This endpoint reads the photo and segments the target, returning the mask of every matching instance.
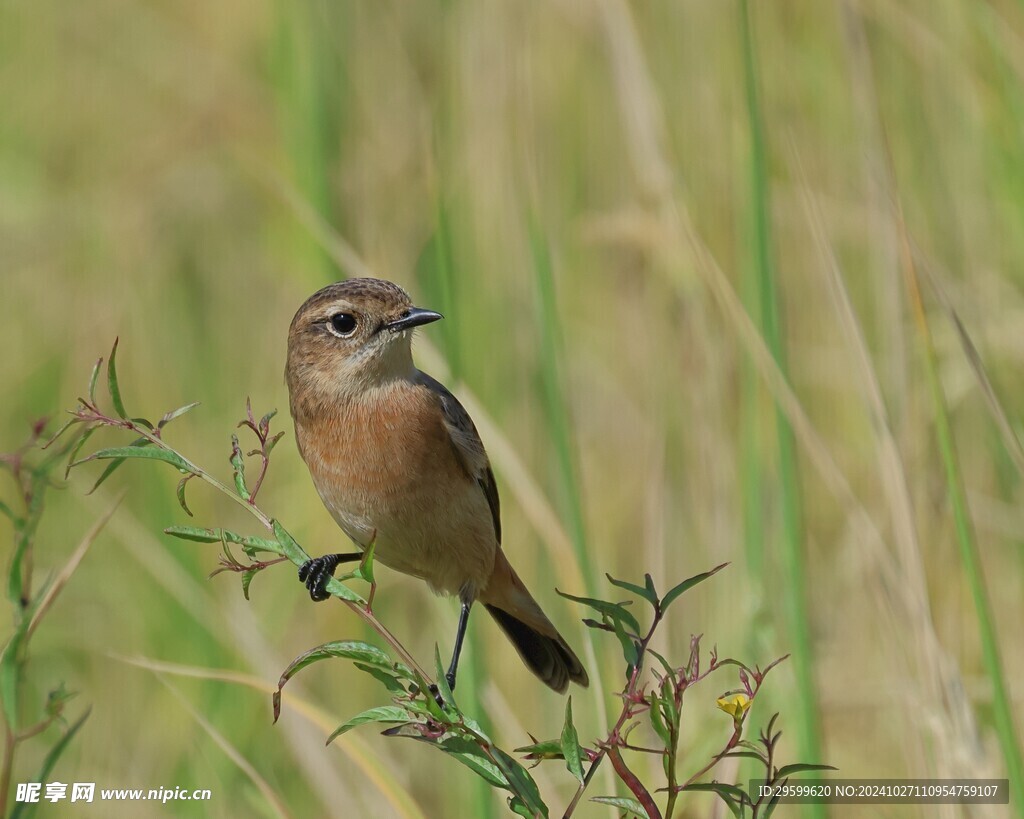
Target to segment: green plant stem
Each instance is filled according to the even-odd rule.
[[[938,370],[938,361],[902,216],[898,213],[901,235],[901,254],[914,317],[923,342],[927,378],[935,411],[936,435],[945,471],[946,484],[954,519],[955,529],[962,564],[972,596],[977,618],[984,666],[992,688],[993,719],[1011,786],[1011,803],[1015,805],[1017,817],[1024,817],[1024,765],[1004,676],[995,625],[969,510],[946,401]]]
[[[667,751],[669,755],[668,776],[667,775],[668,794],[665,811],[665,819],[671,819],[674,814],[675,807],[679,794],[676,767],[679,736],[676,725],[673,721],[668,727],[670,734],[670,743]]]
[[[6,809],[7,804],[16,748],[18,740],[11,726],[5,722],[3,766],[0,772],[0,809]]]

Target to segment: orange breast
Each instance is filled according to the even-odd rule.
[[[295,422],[300,449],[323,501],[350,538],[364,546],[375,536],[377,558],[386,565],[426,579],[435,589],[456,592],[468,582],[482,589],[489,577],[497,545],[486,497],[457,456],[434,395],[429,390],[406,382],[363,400],[347,404],[332,414]]]
[[[427,480],[444,478],[450,480],[462,471],[456,460],[438,409],[425,402],[418,389],[411,387],[407,389],[393,389],[374,400],[349,402],[336,413],[310,420],[296,427],[301,451],[318,485],[323,481],[333,484],[339,493],[395,495]]]

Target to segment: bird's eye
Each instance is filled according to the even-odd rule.
[[[329,327],[334,334],[340,337],[348,337],[355,331],[357,322],[354,315],[347,313],[336,313],[329,317]]]

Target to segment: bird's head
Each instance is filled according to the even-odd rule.
[[[411,339],[413,328],[441,319],[441,314],[414,306],[406,292],[396,284],[381,279],[357,278],[329,285],[316,292],[296,312],[289,329],[286,377],[293,404],[303,395],[324,399],[351,396],[412,373]]]

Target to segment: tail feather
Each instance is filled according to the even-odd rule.
[[[586,688],[590,679],[580,661],[545,615],[499,550],[494,572],[481,601],[514,646],[527,667],[542,681],[557,692],[565,693],[570,680]]]
[[[560,694],[567,690],[570,680],[586,688],[589,679],[579,660],[560,636],[552,637],[545,636],[501,609],[485,603],[486,608],[513,644],[525,664],[542,681]]]

